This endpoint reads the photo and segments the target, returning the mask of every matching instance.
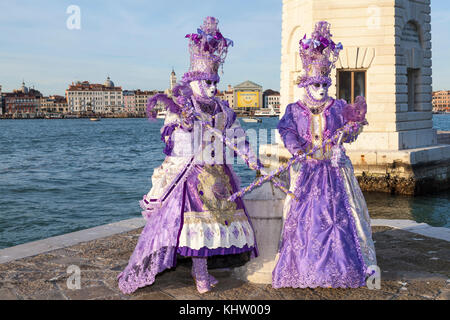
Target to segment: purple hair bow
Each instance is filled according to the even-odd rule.
[[[328,47],[329,43],[330,44],[329,40],[321,36],[320,39],[320,41],[321,45],[325,47],[325,48]]]
[[[320,42],[319,49],[321,53],[322,53],[324,49],[328,47],[330,45],[330,41],[327,39],[321,36],[320,38]]]
[[[214,37],[214,39],[220,41],[224,40],[225,47],[226,46],[233,46],[234,44],[232,40],[224,37],[223,36],[219,31],[217,31]]]
[[[205,37],[208,42],[209,42],[213,39],[215,38],[210,34],[205,33],[203,30],[199,29],[197,29],[198,34],[201,36]]]
[[[234,42],[230,39],[226,38],[224,38],[226,41],[227,48],[229,46],[234,46]]]
[[[311,46],[315,49],[319,49],[322,53],[325,48],[330,47],[332,51],[336,49],[341,50],[343,49],[343,47],[341,43],[339,43],[336,45],[333,41],[321,36],[318,40],[316,39],[306,39],[306,33],[305,36],[300,41],[300,45],[302,46],[303,50],[308,50]]]
[[[200,29],[197,29],[197,31],[199,35],[200,38],[204,37],[206,40],[205,44],[203,49],[212,53],[217,46],[218,44],[217,40],[218,41],[219,41],[224,38],[223,37],[220,33],[216,33],[215,37],[210,34],[207,34],[207,33]]]
[[[185,37],[185,38],[189,38],[197,44],[198,44],[201,38],[202,37],[197,34],[188,34]]]
[[[306,39],[306,33],[304,37],[300,42],[301,44],[303,49],[305,50],[309,49],[310,45],[312,41],[311,39]]]
[[[304,50],[306,50],[310,48],[311,46],[312,45],[315,50],[317,48],[323,46],[324,42],[318,41],[320,40],[312,39],[305,39],[305,38],[300,41],[300,42]]]
[[[321,44],[321,42],[317,40],[313,39],[315,40],[312,40],[314,48],[318,48]]]

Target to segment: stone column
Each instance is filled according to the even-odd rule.
[[[240,279],[255,283],[266,284],[271,284],[272,278],[272,272],[275,266],[275,259],[277,252],[281,234],[283,207],[286,194],[282,192],[269,181],[260,187],[255,189],[244,197],[244,202],[247,209],[255,231],[257,244],[259,251],[259,256],[241,267],[234,270],[235,276]]]

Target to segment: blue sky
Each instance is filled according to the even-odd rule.
[[[279,90],[281,39],[281,0],[183,0],[171,1],[149,0],[145,1],[65,0],[16,1],[0,0],[0,84],[5,92],[20,87],[23,78],[28,86],[34,86],[45,94],[62,94],[72,81],[85,80],[101,84],[109,74],[113,81],[124,89],[166,89],[169,84],[169,75],[173,66],[179,78],[188,69],[189,61],[185,34],[193,32],[201,25],[204,17],[210,15],[220,19],[219,27],[225,36],[234,40],[235,46],[230,49],[219,88],[223,89],[229,84],[235,85],[246,80],[251,80],[260,84],[265,88]],[[433,0],[432,5],[433,63],[434,89],[450,89],[448,54],[450,48],[447,29],[450,25],[450,6],[446,0]],[[81,10],[81,30],[69,30],[66,26],[67,15],[66,10],[69,5],[78,5]]]

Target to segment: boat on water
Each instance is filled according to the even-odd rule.
[[[274,117],[279,116],[279,115],[272,106],[267,107],[269,108],[260,109],[255,112],[254,115],[258,117]]]
[[[262,120],[258,118],[252,117],[246,117],[242,118],[242,122],[243,121],[247,123],[258,123],[262,122]]]
[[[61,114],[48,114],[43,117],[46,119],[61,119],[63,118]]]
[[[450,114],[450,112],[440,111],[432,111],[432,114]]]
[[[98,118],[96,117],[94,118],[90,118],[90,121],[100,121],[101,119],[99,116]]]
[[[158,111],[157,115],[157,119],[165,119],[166,115],[166,111],[164,110],[160,110],[162,111]]]

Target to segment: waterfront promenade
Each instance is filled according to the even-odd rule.
[[[221,282],[211,292],[201,295],[196,290],[190,275],[190,260],[180,260],[176,269],[166,271],[159,276],[153,285],[140,289],[131,295],[124,295],[118,290],[116,277],[124,268],[135,246],[144,222],[142,218],[136,218],[98,227],[0,250],[0,299],[48,299],[52,300],[107,299],[126,299],[167,300],[178,299],[259,300],[272,300],[285,299],[290,300],[319,299],[394,300],[450,300],[450,230],[445,228],[436,228],[406,220],[372,220],[378,264],[381,269],[381,287],[378,291],[365,288],[351,289],[274,289],[269,285],[255,284],[239,280],[233,276],[232,269],[243,262],[236,261],[210,260],[211,272]],[[70,276],[67,272],[68,266],[76,266],[80,268],[80,289],[69,289],[67,281]]]

